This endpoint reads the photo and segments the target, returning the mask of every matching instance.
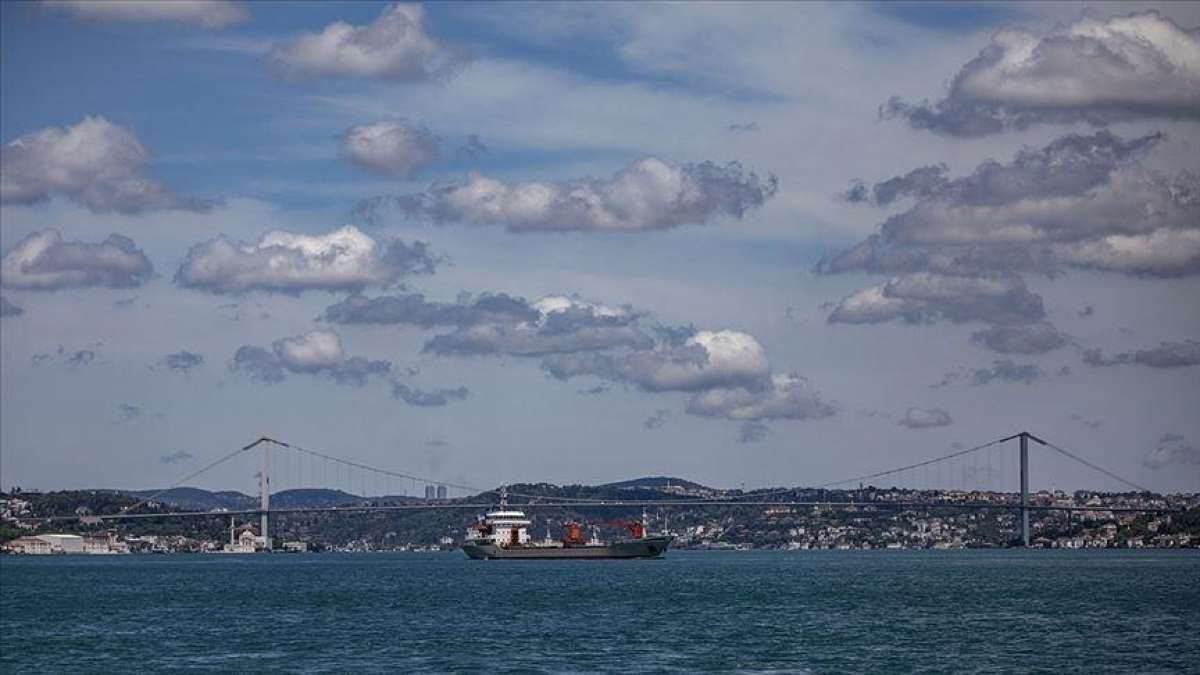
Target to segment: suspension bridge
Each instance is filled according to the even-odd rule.
[[[1136,492],[1151,494],[1150,490],[1049,441],[1024,431],[919,462],[812,486],[750,491],[725,491],[714,496],[652,499],[601,499],[518,492],[501,487],[483,488],[379,467],[264,436],[193,471],[168,486],[112,514],[83,516],[95,522],[143,519],[215,517],[259,517],[262,538],[270,548],[270,519],[290,514],[376,512],[450,509],[479,511],[496,505],[483,497],[506,490],[508,497],[525,501],[508,505],[520,509],[560,508],[725,507],[752,506],[774,507],[855,508],[868,507],[888,509],[942,508],[1019,511],[1022,543],[1030,545],[1030,513],[1049,511],[1127,513],[1160,513],[1178,510],[1163,503],[1145,505],[1077,504],[1072,500],[1053,500],[1049,503],[1035,503],[1031,489],[1031,447],[1044,449],[1099,473]],[[138,511],[155,503],[156,499],[220,466],[258,449],[258,508],[179,511]],[[331,487],[350,493],[357,487],[360,495],[356,503],[318,506],[271,506],[272,490]],[[852,491],[855,487],[875,492],[872,499],[801,499],[797,496],[828,491]],[[28,517],[37,522],[77,520],[82,516]],[[465,496],[449,500],[445,491],[452,488]],[[427,487],[424,500],[416,492],[418,486]],[[366,497],[373,489],[378,498]],[[888,491],[904,495],[898,499]]]

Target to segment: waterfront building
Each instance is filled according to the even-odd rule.
[[[37,537],[47,542],[51,546],[52,552],[57,553],[79,554],[85,553],[84,546],[84,540],[82,536],[71,534],[44,534]]]
[[[42,538],[31,536],[23,536],[8,542],[6,549],[13,553],[32,555],[48,555],[54,552],[49,542]]]

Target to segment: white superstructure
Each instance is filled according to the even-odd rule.
[[[490,543],[503,547],[528,544],[531,540],[528,531],[531,521],[523,511],[508,509],[507,504],[507,493],[501,489],[499,510],[487,512],[485,516],[469,527],[467,531],[467,541]]]

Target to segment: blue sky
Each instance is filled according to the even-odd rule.
[[[188,466],[167,458],[185,451],[196,465],[264,433],[381,465],[482,485],[518,480],[593,482],[664,473],[720,485],[806,484],[878,469],[1029,428],[1158,490],[1194,490],[1200,478],[1198,216],[1190,195],[1200,154],[1200,14],[1192,4],[730,4],[214,3],[3,3],[0,7],[0,140],[4,145],[0,290],[8,308],[0,325],[0,483],[42,487],[142,487],[167,483]],[[409,309],[335,320],[327,308],[355,296],[404,299]],[[1116,486],[1047,458],[1045,487]],[[488,313],[472,303],[502,292],[520,300],[522,319]],[[252,489],[252,467],[231,467],[205,485]],[[167,365],[183,351],[203,358],[188,369]],[[387,364],[360,378],[353,357]]]

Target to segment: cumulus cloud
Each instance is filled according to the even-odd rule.
[[[914,323],[948,320],[953,322],[982,321],[1003,324],[1035,323],[1046,316],[1041,296],[1031,292],[1020,278],[1014,275],[961,276],[919,272],[895,277],[883,283],[855,292],[838,303],[828,318],[829,323],[872,324],[899,319]]]
[[[86,21],[129,22],[145,23],[160,22],[174,23],[210,29],[221,29],[246,21],[251,14],[242,3],[223,0],[41,0],[41,6],[67,13],[77,19]]]
[[[439,261],[430,252],[427,243],[418,241],[411,244],[396,240],[387,243],[377,241],[354,226],[346,226],[323,235],[307,235],[278,230],[269,232],[253,243],[233,242],[223,236],[191,247],[175,276],[176,284],[215,293],[239,293],[254,290],[288,293],[300,293],[307,290],[360,290],[367,286],[387,286],[410,274],[433,273]]]
[[[1107,358],[1099,348],[1088,349],[1083,352],[1083,362],[1090,366],[1103,367],[1125,364],[1132,364],[1158,368],[1176,368],[1200,365],[1200,341],[1193,340],[1162,342],[1159,346],[1130,352],[1122,352]]]
[[[607,179],[585,178],[564,182],[509,183],[472,173],[465,182],[435,183],[428,191],[394,198],[404,215],[443,223],[500,224],[515,232],[546,231],[638,231],[666,229],[688,224],[704,224],[722,217],[741,218],[749,210],[760,207],[777,192],[777,180],[773,175],[764,180],[735,161],[722,166],[708,161],[695,164],[674,164],[652,157],[639,160]]]
[[[1,294],[0,296],[0,317],[8,317],[19,316],[25,312],[24,308],[13,303]]]
[[[161,362],[165,367],[172,371],[187,373],[203,364],[205,358],[200,354],[184,350],[178,352],[166,355]]]
[[[755,443],[766,439],[771,433],[771,428],[764,423],[757,421],[746,421],[741,426],[738,439],[741,444]]]
[[[912,429],[922,429],[949,426],[953,423],[952,416],[945,410],[938,408],[932,408],[928,409],[916,407],[910,407],[902,418],[897,421],[898,425]]]
[[[385,376],[391,372],[392,364],[388,361],[370,360],[360,356],[346,357],[340,338],[335,332],[319,330],[278,340],[272,343],[270,350],[259,346],[245,345],[237,350],[230,365],[231,370],[243,373],[255,380],[266,383],[276,383],[285,380],[288,373],[301,374],[323,374],[342,384],[361,386],[372,376]]]
[[[739,331],[722,331],[698,331],[684,341],[666,341],[650,349],[636,349],[621,353],[557,354],[543,358],[542,367],[553,377],[564,380],[587,375],[630,384],[649,392],[686,392],[692,394],[685,411],[693,415],[740,420],[769,419],[820,419],[836,414],[836,405],[823,400],[817,390],[804,378],[796,374],[772,375],[765,351],[753,336]]]
[[[527,300],[502,293],[481,295],[475,298],[465,298],[457,303],[443,303],[427,301],[421,293],[371,297],[355,294],[326,308],[320,318],[328,322],[344,324],[400,324],[430,328],[436,326],[467,326],[484,323],[536,323],[542,319],[542,312]]]
[[[463,400],[469,395],[469,390],[464,386],[453,388],[443,388],[427,390],[411,387],[398,380],[392,380],[392,397],[413,406],[426,407],[446,406],[450,401]]]
[[[466,62],[466,54],[460,49],[436,39],[427,32],[425,10],[421,5],[401,3],[386,8],[375,21],[360,27],[339,21],[329,24],[321,32],[305,34],[296,39],[276,46],[267,56],[267,64],[274,73],[287,78],[333,77],[348,78],[368,78],[395,81],[423,81],[447,76],[456,68]]]
[[[386,121],[373,124],[354,126],[347,130],[340,139],[342,152],[347,159],[362,168],[380,174],[404,177],[438,160],[441,155],[437,138],[425,128],[400,121]]]
[[[1009,359],[994,360],[991,368],[983,368],[975,370],[973,375],[974,385],[985,385],[995,381],[1021,383],[1028,385],[1042,377],[1044,373],[1040,367],[1034,364],[1019,364]]]
[[[184,450],[180,450],[173,453],[160,456],[159,461],[164,464],[178,464],[191,460],[194,456],[191,452]]]
[[[110,122],[102,116],[87,116],[77,124],[63,128],[49,127],[23,135],[5,144],[0,151],[0,204],[34,204],[58,195],[82,204],[95,212],[133,213],[163,209],[202,211],[211,208],[213,202],[182,197],[142,172],[150,155],[133,132]]]
[[[34,290],[51,290],[100,286],[116,288],[134,287],[145,283],[153,273],[153,267],[149,259],[129,238],[114,234],[98,244],[63,240],[59,231],[49,229],[29,235],[15,244],[0,260],[0,286]]]
[[[638,326],[640,315],[627,306],[612,307],[571,296],[548,296],[525,306],[532,312],[526,315],[524,301],[501,296],[484,296],[470,305],[449,306],[434,306],[431,316],[442,322],[456,316],[458,328],[451,332],[434,336],[425,343],[424,351],[438,355],[507,355],[530,356],[600,350],[622,347],[648,347],[653,341]]]
[[[1163,435],[1152,449],[1148,452],[1143,461],[1143,465],[1152,469],[1159,469],[1174,465],[1185,464],[1200,464],[1200,450],[1188,443],[1184,436],[1172,433],[1168,433]]]
[[[1065,335],[1060,332],[1049,322],[1040,322],[1032,325],[995,325],[972,334],[971,339],[976,345],[1005,354],[1036,354],[1045,353],[1063,347],[1068,341]]]
[[[951,82],[947,96],[935,102],[907,103],[893,96],[881,109],[882,116],[904,118],[911,127],[956,136],[980,136],[1042,123],[1087,123],[1095,125],[1140,118],[1200,119],[1200,28],[1186,29],[1153,11],[1104,19],[1089,16],[1041,36],[1018,30],[1000,30],[978,56],[964,65]]]
[[[744,387],[716,387],[698,392],[689,400],[686,409],[689,414],[738,420],[780,419],[801,420],[816,420],[831,417],[837,413],[837,405],[822,399],[820,394],[807,379],[795,373],[770,377],[762,388]]]
[[[1200,272],[1200,176],[1189,171],[1168,175],[1145,170],[1139,161],[1164,140],[1160,133],[1126,140],[1104,131],[1089,135],[1070,134],[1039,148],[1023,148],[1008,165],[989,160],[962,178],[920,181],[919,187],[909,186],[911,174],[875,185],[876,194],[894,180],[886,195],[911,195],[917,198],[912,207],[887,219],[876,233],[852,248],[822,261],[817,269],[825,274],[854,270],[896,274],[923,270],[948,274],[977,274],[990,271],[1033,271],[1053,274],[1067,266],[1147,276],[1178,276]]]

